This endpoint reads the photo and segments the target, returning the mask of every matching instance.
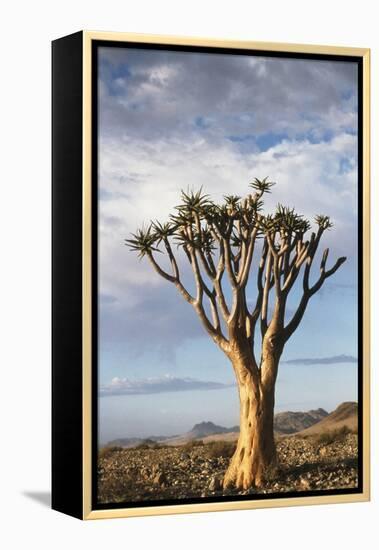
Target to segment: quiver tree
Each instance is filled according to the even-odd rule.
[[[320,289],[327,278],[334,274],[347,258],[341,256],[331,268],[327,269],[328,249],[323,252],[318,278],[311,284],[310,273],[323,233],[333,226],[328,216],[315,216],[316,231],[310,233],[310,222],[290,208],[279,205],[273,214],[262,214],[263,196],[270,192],[274,183],[265,178],[251,183],[254,193],[243,199],[237,196],[225,196],[223,204],[216,204],[203,191],[182,193],[182,201],[166,223],[152,222],[148,228],[138,230],[127,243],[130,248],[148,259],[155,271],[163,278],[174,285],[182,296],[195,310],[204,328],[215,343],[230,360],[236,377],[240,401],[240,433],[236,449],[225,475],[223,485],[245,489],[261,485],[276,465],[276,454],[273,429],[275,386],[280,358],[286,343],[299,326],[311,297]],[[193,273],[195,291],[191,292],[184,285],[177,254],[180,248]],[[297,280],[302,283],[301,295],[292,318],[287,319],[286,308],[288,297]],[[249,278],[253,273],[256,278],[256,293],[252,307],[246,291]],[[161,264],[162,253],[168,257],[165,266]],[[258,326],[261,334],[254,346]],[[258,359],[256,353],[258,345],[260,349]]]

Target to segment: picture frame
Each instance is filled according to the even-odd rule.
[[[271,43],[89,31],[83,31],[52,41],[52,212],[53,216],[52,289],[52,508],[80,519],[95,519],[137,516],[367,501],[370,497],[370,279],[370,49],[364,48]],[[337,356],[336,363],[346,360],[356,367],[357,425],[355,437],[357,453],[351,460],[356,472],[356,485],[319,489],[305,480],[303,489],[276,491],[249,491],[246,470],[239,491],[226,492],[222,489],[173,498],[166,485],[161,497],[149,497],[141,493],[128,503],[119,496],[116,479],[115,500],[99,500],[99,464],[101,441],[99,435],[99,392],[109,392],[110,384],[101,385],[99,344],[104,326],[99,320],[99,274],[105,267],[99,251],[99,160],[102,145],[99,140],[99,124],[105,125],[99,99],[99,52],[101,48],[121,52],[126,50],[139,52],[134,61],[140,84],[133,91],[139,126],[147,123],[151,98],[146,99],[146,108],[138,104],[138,95],[151,79],[151,71],[163,67],[151,64],[155,54],[182,54],[184,68],[190,55],[208,56],[212,70],[212,59],[230,60],[239,56],[245,60],[271,59],[280,67],[285,60],[300,60],[304,64],[320,61],[355,66],[356,74],[354,93],[344,91],[336,100],[345,102],[341,112],[353,117],[355,122],[337,122],[338,129],[351,136],[356,156],[354,167],[349,155],[341,161],[341,174],[347,162],[352,183],[349,188],[352,202],[356,201],[356,230],[358,235],[353,253],[356,257],[356,283],[353,303],[355,321],[352,329],[356,342],[357,356],[349,359]],[[325,141],[325,152],[333,137],[293,136],[286,126],[272,135],[265,131],[266,146],[260,149],[254,136],[250,136],[248,113],[241,110],[239,121],[245,116],[243,135],[228,135],[228,141],[241,148],[254,147],[248,151],[264,152],[284,141],[305,141],[312,146]],[[113,385],[130,401],[131,389],[124,389],[131,381],[114,376]],[[222,65],[211,74],[219,86],[226,74],[226,68]],[[113,86],[122,85],[122,74],[108,66]],[[228,124],[227,132],[234,132],[235,123],[222,112],[218,124]],[[201,114],[194,123],[198,132],[205,130],[209,121]],[[254,190],[263,196],[267,180],[257,179]],[[162,95],[156,111],[169,110],[168,99]],[[317,116],[323,119],[336,113],[321,106]],[[124,238],[132,247],[136,245],[136,239],[120,231],[120,243]],[[310,90],[305,80],[300,80],[305,104]],[[121,451],[121,458],[126,469],[131,451]],[[130,483],[138,477],[142,464],[137,462]],[[139,178],[138,154],[134,163],[135,179]],[[153,73],[160,83],[167,77],[166,73]],[[169,124],[179,125],[180,117],[176,112]],[[335,87],[331,81],[326,96],[334,95]],[[321,104],[316,86],[313,102]],[[202,87],[198,96],[193,92],[194,101],[206,92]],[[191,67],[201,71],[201,63],[197,61]],[[282,253],[274,244],[272,255]],[[109,95],[111,102],[118,92],[114,90]],[[130,148],[135,131],[127,141]],[[125,74],[130,70],[122,60]],[[118,123],[116,114],[108,119]],[[189,80],[197,81],[195,71]],[[231,78],[238,78],[238,67]],[[210,95],[209,104],[217,102]],[[357,106],[351,106],[353,95]],[[356,130],[351,130],[349,124],[356,125]]]

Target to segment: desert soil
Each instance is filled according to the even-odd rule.
[[[357,434],[348,434],[343,439],[326,444],[311,438],[288,437],[280,438],[277,443],[279,470],[273,479],[260,489],[251,489],[247,491],[222,490],[221,482],[230,459],[233,444],[227,444],[223,450],[210,445],[196,446],[192,448],[179,447],[137,449],[116,449],[99,458],[98,471],[98,495],[100,503],[134,502],[234,495],[252,495],[260,493],[279,493],[352,488],[356,488],[358,483],[357,456]]]

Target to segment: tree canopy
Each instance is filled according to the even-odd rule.
[[[284,343],[294,333],[302,318],[309,300],[321,287],[326,279],[332,275],[345,261],[346,257],[340,257],[330,269],[326,267],[329,249],[325,249],[321,259],[319,276],[315,283],[310,284],[310,271],[323,233],[334,226],[327,215],[316,215],[314,219],[315,228],[312,232],[310,221],[290,207],[278,204],[274,213],[263,213],[263,195],[270,193],[275,184],[267,178],[256,179],[248,185],[252,190],[247,196],[225,195],[223,203],[217,204],[203,190],[182,192],[180,204],[174,207],[174,211],[166,222],[152,221],[145,227],[138,229],[125,243],[142,258],[147,257],[155,270],[161,277],[174,284],[185,300],[193,306],[207,331],[220,347],[228,354],[231,340],[237,332],[253,345],[255,328],[259,318],[262,338],[270,328],[280,333]],[[302,295],[295,312],[286,325],[284,315],[287,296],[302,272]],[[192,293],[184,286],[177,258],[178,250],[183,251],[193,273],[196,291]],[[249,308],[246,298],[246,288],[252,269],[252,261],[257,254],[256,302]],[[268,314],[269,292],[274,292],[275,305],[270,320]],[[158,258],[161,253],[168,255],[170,269],[162,267]],[[225,273],[231,289],[231,300],[227,299],[225,291]],[[205,298],[209,301],[210,316],[204,306]]]

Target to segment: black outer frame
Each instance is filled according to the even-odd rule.
[[[52,509],[83,519],[82,422],[82,262],[82,148],[83,122],[83,33],[79,32],[52,42]]]
[[[79,32],[55,41],[52,45],[53,61],[53,146],[52,150],[53,162],[52,176],[53,180],[53,335],[52,472],[52,508],[83,520],[83,420],[82,401],[83,397],[82,328],[82,305],[83,171],[83,33]],[[359,212],[358,239],[359,268],[358,279],[359,289],[358,336],[359,372],[359,484],[357,489],[296,492],[283,494],[255,495],[254,500],[274,499],[359,493],[363,492],[363,319],[363,219],[363,59],[358,57],[324,54],[309,54],[201,46],[183,46],[160,44],[92,40],[93,67],[92,72],[92,256],[92,355],[92,464],[96,464],[98,439],[97,428],[97,266],[97,208],[97,46],[124,47],[248,55],[357,62],[359,74],[358,82],[359,104],[358,118],[359,130],[358,170],[359,174],[358,208]],[[105,510],[187,504],[252,500],[252,496],[234,496],[134,503],[98,504],[96,495],[97,491],[96,467],[92,467],[92,510]]]

